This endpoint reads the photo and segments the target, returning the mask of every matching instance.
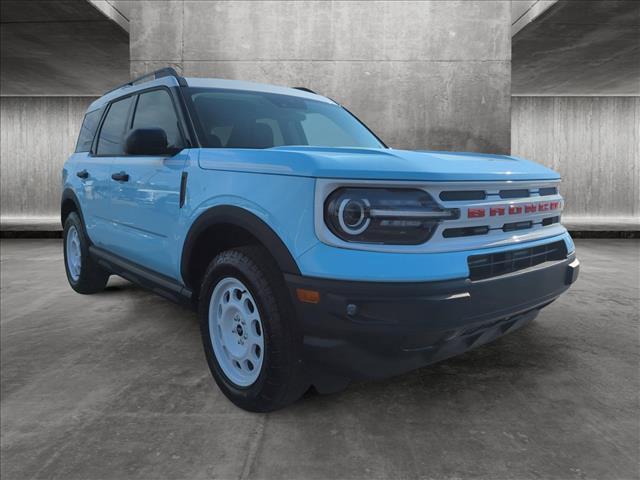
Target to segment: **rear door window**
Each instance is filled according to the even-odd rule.
[[[98,140],[97,155],[104,155],[117,156],[124,155],[124,139],[126,128],[126,124],[134,97],[132,96],[112,103],[108,111],[100,132],[100,136]]]
[[[149,128],[160,128],[164,130],[167,136],[167,140],[168,146],[178,147],[183,145],[182,137],[178,125],[179,121],[171,98],[166,90],[155,90],[140,94],[136,109],[132,129]]]
[[[90,152],[93,141],[103,110],[104,109],[99,109],[87,113],[84,118],[80,131],[76,147],[75,152]]]

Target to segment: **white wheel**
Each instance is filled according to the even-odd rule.
[[[66,275],[70,285],[76,292],[83,294],[92,294],[102,291],[105,287],[109,278],[110,273],[95,262],[91,257],[89,253],[89,241],[84,232],[82,222],[79,216],[76,212],[71,212],[65,220],[63,234],[63,250]]]
[[[80,276],[81,271],[82,259],[80,240],[76,226],[72,226],[67,230],[66,247],[66,258],[68,271],[73,281],[77,282]]]
[[[256,302],[246,286],[236,278],[230,277],[225,277],[218,282],[211,296],[208,315],[209,327],[209,332],[214,353],[220,367],[229,380],[240,387],[247,387],[255,383],[261,373],[265,352],[265,347],[263,326]]]

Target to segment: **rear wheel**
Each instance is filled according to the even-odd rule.
[[[63,234],[64,244],[63,248],[66,273],[69,283],[76,292],[83,294],[89,294],[96,293],[104,289],[109,278],[109,273],[101,267],[90,257],[88,248],[89,242],[84,230],[81,220],[76,212],[71,212],[65,221]]]
[[[300,366],[301,341],[291,303],[281,272],[266,250],[260,247],[244,247],[222,252],[211,263],[205,275],[201,290],[199,310],[202,339],[207,360],[214,379],[225,395],[238,406],[246,410],[260,412],[276,410],[298,399],[308,387],[302,377]]]

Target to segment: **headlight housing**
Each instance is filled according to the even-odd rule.
[[[426,192],[420,189],[343,187],[336,190],[327,197],[324,206],[324,220],[330,231],[339,238],[348,242],[401,245],[415,245],[424,243],[432,236],[440,220],[459,218],[459,209],[444,209]]]

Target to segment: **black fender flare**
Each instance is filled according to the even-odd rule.
[[[300,275],[300,270],[289,250],[279,236],[261,219],[249,211],[239,207],[227,205],[223,205],[210,208],[200,215],[191,226],[183,244],[181,259],[181,275],[184,282],[190,289],[195,286],[190,284],[190,273],[189,268],[194,247],[200,235],[207,229],[217,224],[230,224],[244,229],[251,233],[257,240],[261,242],[274,258],[282,272],[291,274]]]
[[[63,229],[64,227],[64,220],[63,216],[64,212],[64,205],[67,201],[71,201],[75,204],[76,210],[82,222],[84,229],[85,223],[81,207],[80,202],[75,193],[71,188],[67,187],[64,190],[61,196],[60,209],[60,218]]]

